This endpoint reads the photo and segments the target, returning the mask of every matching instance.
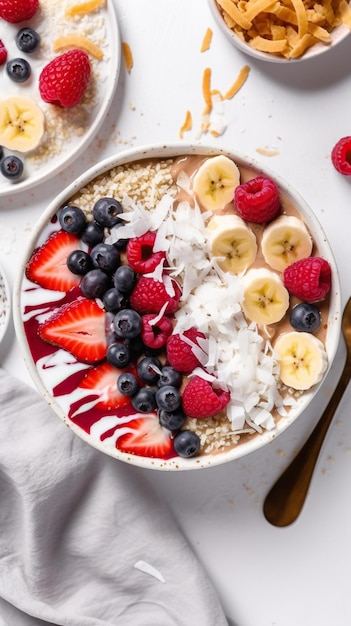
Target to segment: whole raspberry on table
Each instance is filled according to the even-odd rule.
[[[257,223],[263,223],[271,221],[277,214],[280,208],[280,203],[279,192],[277,187],[273,180],[263,176],[259,176],[236,187],[234,193],[234,204],[240,217],[245,220]]]
[[[0,0],[0,17],[6,21],[10,23],[18,23],[30,19],[34,16],[37,11],[39,7],[39,0]]]
[[[219,388],[214,388],[210,383],[199,376],[195,376],[190,379],[183,392],[182,399],[183,410],[188,417],[199,418],[211,417],[223,410],[230,400],[230,393]]]
[[[295,262],[287,267],[283,273],[283,282],[288,291],[303,300],[311,303],[323,300],[331,288],[331,268],[328,261],[320,257],[309,257]]]
[[[148,313],[158,313],[167,302],[167,306],[164,313],[171,314],[177,310],[179,301],[181,294],[181,290],[178,284],[174,279],[170,279],[174,290],[174,294],[172,297],[167,291],[164,283],[148,276],[141,275],[130,296],[130,303],[131,307],[141,314]]]
[[[7,49],[1,39],[0,42],[0,66],[4,64],[6,62],[7,56]]]
[[[81,50],[74,49],[56,57],[43,68],[39,78],[39,89],[41,97],[45,102],[63,107],[71,108],[80,102],[86,90],[89,80],[91,69],[89,58],[87,53]]]
[[[181,334],[174,334],[169,337],[166,344],[167,358],[169,363],[173,368],[182,373],[190,373],[197,367],[201,365],[200,361],[194,353],[192,344],[198,345],[198,338],[206,338],[204,334],[194,327],[190,327]],[[183,334],[191,343],[186,342],[182,336]]]
[[[351,176],[351,136],[345,136],[338,141],[335,145],[333,149],[331,154],[332,162],[336,170],[340,173],[347,176]]]

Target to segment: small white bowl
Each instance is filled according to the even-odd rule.
[[[4,338],[9,324],[11,309],[11,298],[9,285],[4,271],[0,265],[0,343]]]
[[[223,154],[233,159],[238,166],[252,168],[257,175],[265,175],[273,179],[280,189],[281,197],[298,209],[312,236],[319,254],[328,260],[331,266],[333,276],[328,317],[325,321],[327,328],[325,343],[329,366],[333,360],[339,343],[341,315],[341,302],[339,278],[334,258],[326,237],[316,217],[301,197],[289,184],[269,170],[260,166],[256,161],[239,153],[226,151],[203,145],[189,145],[180,142],[170,145],[157,145],[135,148],[117,154],[92,167],[64,190],[49,205],[32,231],[17,279],[14,294],[14,319],[17,336],[28,370],[41,393],[60,418],[80,437],[90,445],[115,458],[140,467],[161,470],[188,470],[206,468],[236,459],[260,448],[274,439],[298,418],[315,396],[321,383],[301,395],[287,416],[280,418],[273,429],[251,436],[228,451],[214,453],[187,458],[175,457],[168,460],[149,458],[128,454],[117,449],[114,444],[103,440],[106,429],[99,423],[93,432],[87,432],[68,418],[68,410],[72,402],[77,402],[76,387],[67,395],[67,388],[60,387],[62,395],[54,395],[53,389],[68,378],[72,381],[77,373],[77,361],[64,364],[55,350],[44,359],[42,345],[36,358],[33,358],[27,339],[25,329],[26,322],[35,316],[40,320],[51,302],[51,308],[64,297],[56,292],[41,290],[44,294],[34,288],[25,276],[26,265],[34,250],[46,240],[49,231],[53,226],[53,219],[59,209],[96,177],[109,171],[114,167],[146,159],[164,159],[182,156],[211,156]],[[113,422],[108,422],[108,427],[113,429]],[[28,334],[35,332],[32,327]]]
[[[257,50],[239,37],[226,23],[221,12],[216,0],[208,0],[209,7],[217,25],[232,44],[244,53],[259,60],[277,63],[295,63],[314,58],[324,53],[333,48],[339,43],[343,41],[351,32],[347,26],[343,25],[338,26],[330,33],[332,42],[328,45],[321,43],[317,43],[308,49],[302,56],[295,59],[289,59],[273,54]]]

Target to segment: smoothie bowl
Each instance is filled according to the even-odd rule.
[[[81,176],[49,205],[33,231],[17,281],[14,298],[15,327],[27,367],[38,388],[60,418],[83,440],[110,456],[141,467],[163,470],[201,469],[236,459],[268,443],[299,417],[315,395],[334,358],[340,334],[340,285],[335,261],[322,228],[304,201],[288,184],[243,155],[200,145],[175,144],[132,149],[107,159]]]

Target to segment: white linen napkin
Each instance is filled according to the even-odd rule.
[[[169,511],[152,491],[141,470],[110,458],[84,443],[65,426],[36,392],[0,369],[0,626],[43,626],[49,624],[68,626],[225,626],[227,622],[213,586]]]

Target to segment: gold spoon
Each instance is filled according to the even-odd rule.
[[[299,452],[271,489],[266,497],[263,508],[264,515],[268,522],[275,526],[282,527],[287,526],[296,520],[303,506],[322,445],[335,412],[351,377],[351,297],[345,307],[342,318],[342,331],[347,350],[346,361],[341,376],[332,396],[320,419],[309,437]]]

